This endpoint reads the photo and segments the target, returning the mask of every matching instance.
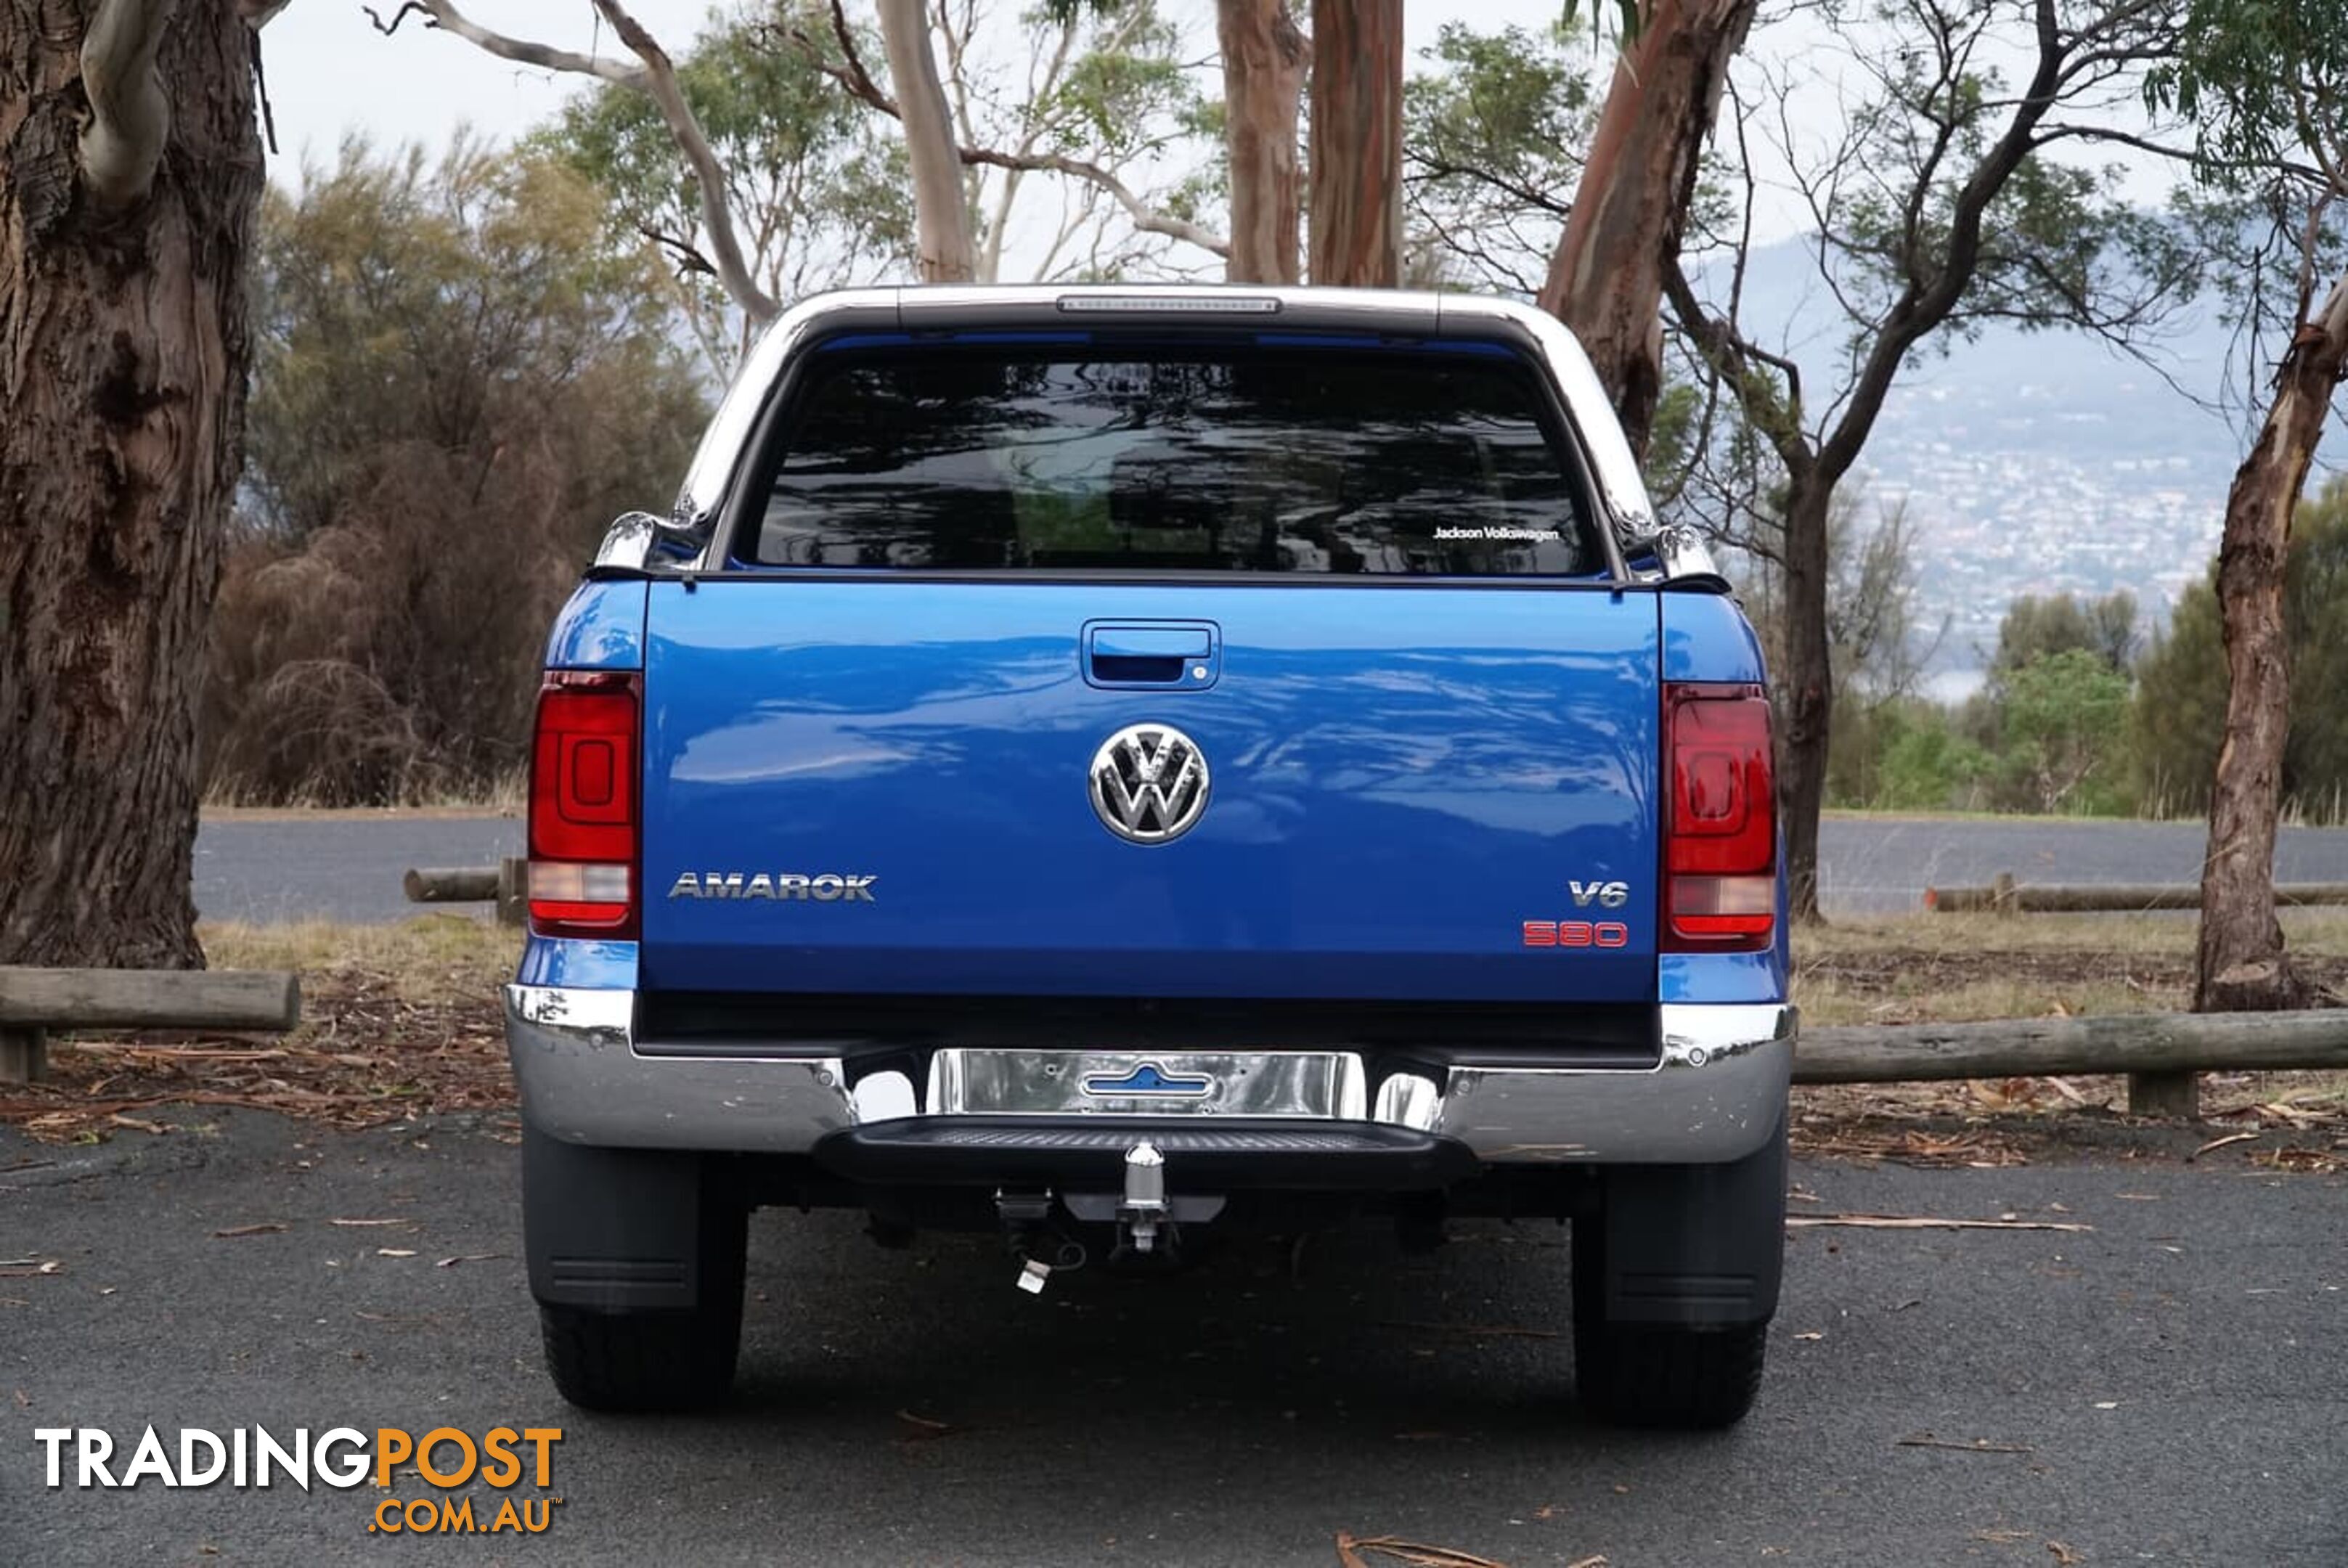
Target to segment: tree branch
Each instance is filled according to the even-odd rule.
[[[84,184],[98,206],[116,213],[139,203],[149,191],[169,131],[170,108],[155,69],[156,55],[175,0],[102,0],[86,32],[80,54],[81,75],[90,107],[90,120],[80,137],[79,156]]]
[[[2060,97],[2066,56],[2054,0],[2035,0],[2036,64],[2032,80],[2002,135],[1987,150],[1954,198],[1945,236],[1930,279],[1911,281],[1887,314],[1852,387],[1845,411],[1818,449],[1818,464],[1832,478],[1839,478],[1855,462],[1909,350],[1944,321],[1973,282],[1987,211],[2032,148],[2032,136]]]
[[[451,0],[405,0],[387,25],[369,7],[367,13],[378,31],[389,36],[411,11],[424,15],[427,26],[452,34],[497,56],[536,67],[592,76],[617,85],[644,89],[644,69],[627,63],[568,51],[504,35],[473,22],[459,12]]]
[[[635,226],[640,235],[655,246],[673,252],[681,273],[696,273],[713,277],[716,276],[716,268],[689,240],[665,232],[648,224],[640,223]]]
[[[1713,373],[1740,384],[1739,400],[1746,411],[1748,422],[1762,434],[1791,475],[1800,476],[1816,462],[1801,427],[1801,369],[1791,358],[1766,351],[1740,334],[1733,324],[1707,312],[1696,296],[1676,256],[1667,262],[1663,274],[1665,294],[1682,325]],[[1765,366],[1783,377],[1787,393],[1783,404],[1773,409],[1763,407],[1749,385],[1749,378]]]
[[[1060,154],[1009,154],[987,149],[963,147],[957,149],[964,166],[984,166],[1020,170],[1055,172],[1092,184],[1118,203],[1137,230],[1164,235],[1188,242],[1227,259],[1230,248],[1228,241],[1198,224],[1160,210],[1145,202],[1107,169],[1094,162]]]
[[[654,39],[616,0],[592,0],[596,10],[643,63],[644,77],[638,85],[658,105],[676,143],[693,171],[701,196],[702,221],[708,237],[712,261],[721,285],[750,316],[762,323],[779,315],[779,304],[758,286],[745,261],[725,200],[725,173],[677,81],[673,63]]]
[[[592,0],[595,9],[639,60],[635,64],[561,49],[499,33],[465,17],[451,0],[405,0],[387,24],[370,7],[366,13],[379,32],[391,35],[410,12],[422,13],[429,27],[448,32],[494,56],[535,67],[588,76],[647,95],[660,109],[681,155],[693,173],[700,199],[701,220],[708,237],[712,268],[726,292],[755,323],[765,323],[779,313],[779,303],[757,285],[744,261],[725,197],[725,174],[679,86],[672,60],[651,36],[616,0]]]
[[[1097,163],[1059,154],[1012,153],[964,145],[955,149],[963,165],[993,167],[1013,171],[1057,173],[1095,186],[1118,203],[1137,229],[1180,240],[1227,259],[1230,253],[1229,241],[1194,222],[1165,212],[1143,200],[1107,169]],[[793,38],[819,69],[854,97],[891,118],[902,119],[900,105],[870,75],[857,50],[841,0],[833,0],[830,7],[834,36],[841,50],[842,63],[829,62],[803,33],[794,30]]]

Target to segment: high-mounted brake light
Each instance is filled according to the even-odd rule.
[[[550,671],[539,694],[532,753],[529,818],[529,905],[532,930],[546,936],[632,938],[638,934],[639,753],[641,689],[638,676],[626,673]]]
[[[1776,839],[1769,702],[1760,687],[1740,684],[1671,683],[1663,690],[1668,790],[1665,829],[1665,948],[1682,951],[1757,950],[1774,939],[1776,916]]]
[[[1279,298],[1193,291],[1154,293],[1062,295],[1055,303],[1062,313],[1086,313],[1278,314],[1282,308]]]

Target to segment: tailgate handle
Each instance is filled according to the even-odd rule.
[[[1212,622],[1089,622],[1084,630],[1085,675],[1092,684],[1123,688],[1200,689],[1211,684],[1219,671],[1219,637]]]

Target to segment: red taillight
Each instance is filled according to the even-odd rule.
[[[1767,947],[1776,933],[1776,840],[1769,704],[1758,686],[1675,683],[1665,686],[1664,707],[1669,787],[1665,829],[1666,947],[1679,950],[1751,950]]]
[[[529,820],[529,904],[532,929],[541,935],[627,938],[637,935],[638,782],[640,684],[634,674],[558,671],[548,674],[538,699],[531,764]]]

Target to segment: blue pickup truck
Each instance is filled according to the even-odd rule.
[[[859,1209],[884,1242],[945,1226],[1000,1231],[1023,1288],[1087,1260],[1163,1266],[1212,1226],[1303,1227],[1374,1215],[1429,1244],[1453,1216],[1569,1222],[1578,1394],[1602,1419],[1672,1428],[1728,1425],[1753,1402],[1779,1285],[1793,1036],[1766,677],[1755,635],[1695,540],[1655,525],[1636,468],[1581,349],[1547,314],[1478,297],[1323,290],[1090,287],[876,289],[813,299],[768,331],[723,399],[671,516],[621,518],[553,629],[536,722],[529,820],[530,935],[505,1009],[523,1108],[528,1269],[557,1387],[590,1409],[685,1408],[723,1398],[737,1360],[747,1214],[760,1204]]]

